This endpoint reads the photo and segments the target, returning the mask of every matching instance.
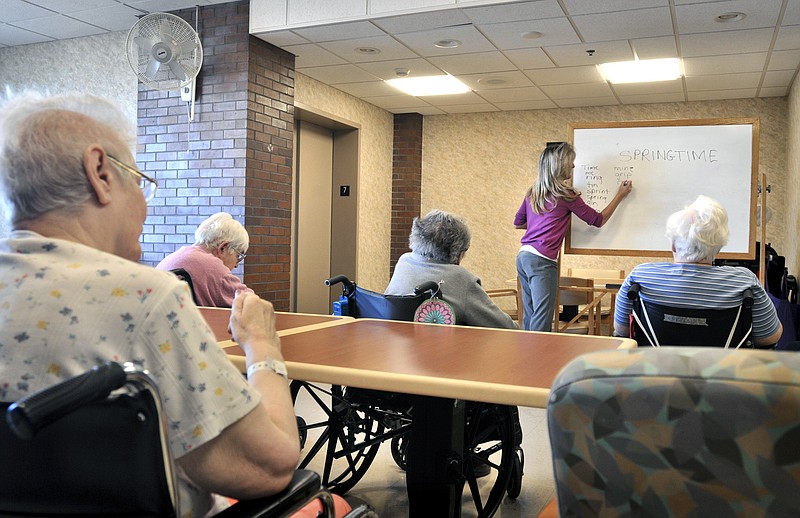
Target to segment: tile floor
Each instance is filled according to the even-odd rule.
[[[521,494],[517,499],[512,500],[506,497],[495,516],[501,518],[527,518],[536,517],[540,511],[555,495],[545,410],[520,407],[520,416],[523,432],[523,448],[525,460]],[[405,487],[405,472],[398,467],[392,459],[388,442],[384,443],[364,478],[348,493],[371,504],[382,518],[398,518],[408,516],[408,504]],[[299,400],[296,405],[296,413],[301,416],[308,416],[314,413],[314,403],[309,400]],[[471,500],[467,495],[462,506],[462,517],[473,517],[478,516]],[[313,464],[308,467],[319,471]]]

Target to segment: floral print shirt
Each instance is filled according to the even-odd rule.
[[[12,401],[86,371],[107,361],[133,362],[136,367],[147,371],[156,381],[163,398],[173,456],[179,457],[219,435],[223,429],[245,416],[260,402],[260,395],[253,391],[216,342],[214,335],[193,303],[187,285],[172,275],[74,242],[43,237],[30,231],[15,231],[0,242],[0,401]],[[184,517],[201,517],[212,507],[213,496],[201,490],[179,473],[181,510]]]

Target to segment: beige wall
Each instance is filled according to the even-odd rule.
[[[787,257],[787,268],[796,278],[800,278],[800,233],[797,226],[800,221],[800,88],[796,83],[790,92],[788,102],[788,129],[786,133],[787,144],[786,193],[783,204],[779,205],[776,210],[781,214],[783,219],[786,223],[785,253],[780,249],[777,251]]]
[[[760,171],[766,174],[773,189],[767,203],[773,214],[767,229],[767,239],[782,255],[788,253],[787,226],[794,233],[796,218],[790,219],[785,214],[789,176],[786,155],[788,129],[787,100],[780,98],[771,99],[659,104],[625,106],[429,116],[424,119],[422,213],[436,207],[455,212],[467,218],[473,232],[472,245],[463,264],[482,278],[485,288],[507,287],[506,280],[515,278],[515,259],[522,231],[513,229],[513,217],[534,177],[538,155],[546,141],[569,140],[569,123],[602,121],[713,118],[759,117],[761,125],[760,152]],[[649,258],[565,255],[561,267],[608,268],[629,270],[640,262],[654,260]]]

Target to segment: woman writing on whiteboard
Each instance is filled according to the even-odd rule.
[[[538,331],[551,331],[559,282],[558,275],[558,257],[572,212],[587,224],[597,227],[603,227],[621,202],[632,190],[632,181],[628,180],[621,183],[618,192],[607,206],[599,212],[587,205],[572,187],[575,151],[568,142],[553,142],[548,144],[539,159],[539,175],[528,190],[514,220],[515,228],[525,229],[516,262],[524,308],[523,329]]]

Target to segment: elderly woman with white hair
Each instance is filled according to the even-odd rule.
[[[249,246],[249,236],[245,228],[228,213],[220,212],[209,217],[200,224],[195,232],[195,243],[190,246],[184,246],[164,258],[155,268],[162,270],[184,269],[191,277],[194,295],[198,305],[216,307],[231,307],[237,291],[244,292],[252,291],[232,271],[244,258]]]
[[[751,289],[754,299],[752,311],[753,341],[756,346],[767,346],[777,343],[782,333],[782,328],[775,309],[755,275],[749,269],[732,266],[714,266],[713,262],[720,250],[727,244],[729,236],[727,211],[717,202],[705,196],[699,196],[690,206],[669,216],[666,227],[666,236],[672,244],[673,262],[646,263],[636,266],[624,281],[617,296],[614,316],[615,334],[629,337],[630,317],[632,306],[627,294],[632,281],[641,285],[640,295],[642,300],[667,306],[683,308],[724,309],[740,306],[742,293],[746,289]]]
[[[469,229],[464,220],[458,216],[441,210],[432,210],[424,218],[414,218],[408,244],[412,251],[401,256],[396,264],[392,278],[385,291],[385,295],[412,295],[416,286],[428,281],[441,282],[442,299],[451,305],[455,314],[457,324],[484,327],[518,329],[516,323],[491,300],[481,285],[480,279],[459,264],[470,246],[471,237]]]

